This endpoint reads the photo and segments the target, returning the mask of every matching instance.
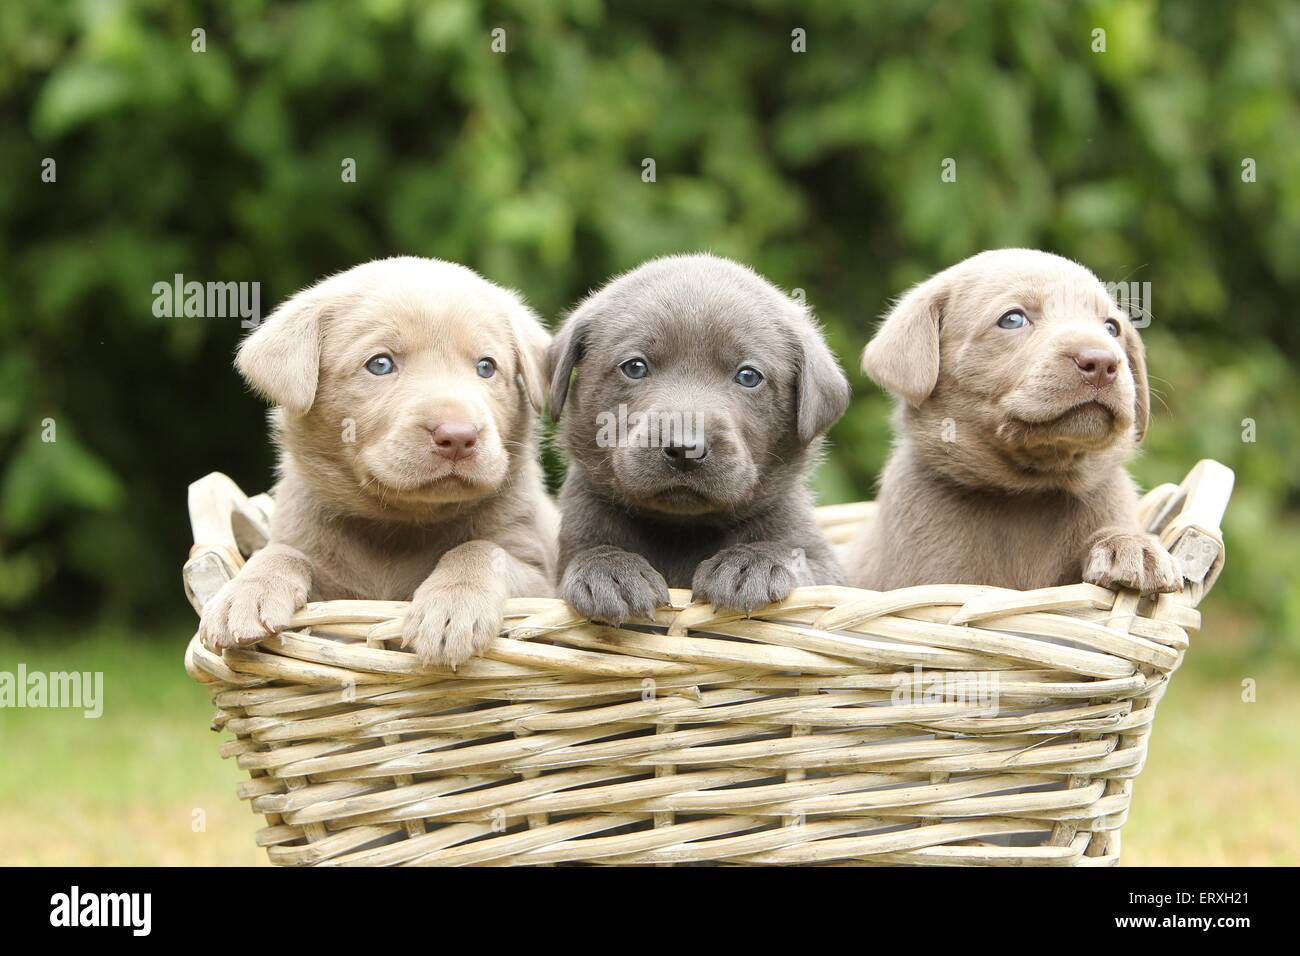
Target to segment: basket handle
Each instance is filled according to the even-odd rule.
[[[1179,491],[1181,505],[1159,532],[1162,541],[1181,565],[1184,577],[1190,582],[1207,590],[1212,586],[1222,568],[1225,552],[1220,526],[1234,486],[1235,476],[1231,469],[1213,460],[1205,459],[1196,464],[1181,484]]]
[[[188,490],[188,505],[194,543],[183,569],[183,577],[186,595],[194,609],[201,614],[203,605],[243,566],[244,559],[269,541],[269,499],[249,499],[231,479],[222,473],[214,472],[192,483]]]

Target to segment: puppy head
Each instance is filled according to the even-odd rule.
[[[486,281],[465,267],[437,260],[400,257],[363,264],[297,293],[243,341],[235,364],[257,391],[279,406],[280,437],[307,480],[341,509],[384,519],[428,517],[430,506],[481,498],[498,489],[510,470],[512,452],[529,434],[543,400],[543,370],[549,336],[517,295]]]
[[[849,395],[847,382],[807,310],[748,268],[709,254],[656,259],[610,282],[579,305],[558,334],[549,351],[552,415],[561,420],[568,455],[600,490],[629,507],[665,515],[692,516],[732,514],[765,495],[776,494],[801,472],[808,450],[845,410]]]
[[[909,439],[928,464],[964,484],[1016,491],[1056,489],[1080,492],[1102,477],[1107,467],[1124,461],[1145,432],[1149,416],[1149,394],[1142,343],[1135,328],[1093,273],[1076,263],[1045,252],[1012,249],[985,252],[957,264],[914,287],[896,304],[863,354],[863,371],[900,398]]]

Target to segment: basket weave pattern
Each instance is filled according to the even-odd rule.
[[[423,667],[398,644],[406,603],[336,600],[307,606],[281,636],[218,656],[191,640],[185,666],[214,693],[214,727],[235,734],[221,749],[250,774],[238,791],[267,822],[257,835],[276,864],[932,864],[1103,865],[1116,863],[1135,778],[1143,767],[1155,709],[1201,618],[1195,608],[1222,566],[1221,518],[1231,489],[1231,471],[1204,461],[1181,484],[1156,488],[1143,499],[1143,520],[1179,558],[1189,582],[1183,592],[1149,600],[1084,584],[1027,592],[946,584],[878,593],[842,587],[810,587],[746,618],[694,604],[683,590],[651,620],[617,628],[587,622],[556,599],[512,599],[504,631],[485,655],[452,672]],[[245,498],[225,476],[211,475],[192,486],[190,503],[196,543],[185,571],[187,594],[198,609],[265,539],[269,498]],[[845,545],[873,513],[866,503],[822,508],[818,515],[832,544]]]

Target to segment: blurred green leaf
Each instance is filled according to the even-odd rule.
[[[132,89],[131,79],[120,69],[109,63],[74,61],[64,66],[53,75],[44,87],[34,106],[33,118],[36,131],[44,137],[59,137],[77,126],[112,113],[129,101]]]
[[[108,510],[120,505],[124,490],[111,470],[72,435],[66,426],[59,428],[55,419],[45,419],[39,431],[33,429],[20,443],[4,474],[0,490],[0,522],[10,533],[21,534],[32,531],[51,517],[76,509]],[[51,432],[55,440],[45,441],[40,432]]]

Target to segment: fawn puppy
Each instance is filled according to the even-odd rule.
[[[1183,581],[1172,557],[1138,525],[1136,487],[1124,467],[1148,428],[1150,400],[1143,346],[1136,329],[1091,271],[1076,263],[1042,251],[1009,249],[980,253],[920,283],[900,299],[862,354],[863,371],[896,396],[896,445],[882,476],[876,518],[855,545],[851,566],[852,584],[878,590],[933,583],[970,583],[1029,589],[1083,581],[1153,593],[1180,589]]]

